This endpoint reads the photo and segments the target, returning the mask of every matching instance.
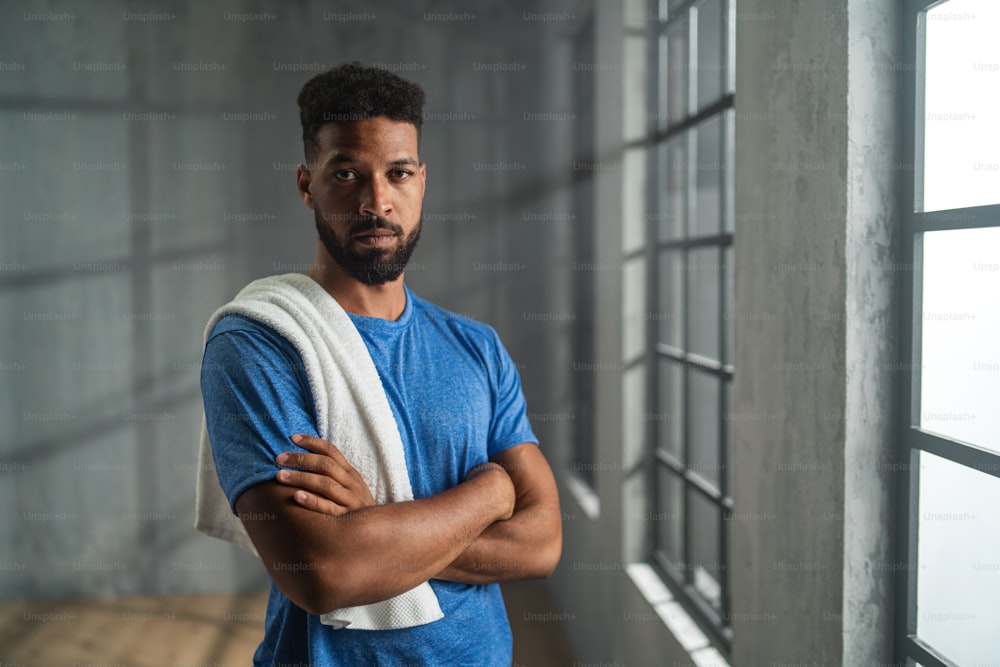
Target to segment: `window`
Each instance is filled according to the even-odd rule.
[[[634,143],[646,148],[648,187],[644,254],[649,268],[647,339],[649,343],[649,469],[652,506],[648,523],[650,560],[720,647],[727,649],[731,638],[729,618],[729,541],[727,517],[732,510],[729,458],[732,422],[728,417],[733,371],[733,337],[729,316],[733,300],[734,92],[735,0],[660,0],[647,12],[649,111],[645,137]]]
[[[1000,6],[992,0],[909,0],[907,16],[907,55],[912,67],[907,76],[906,163],[914,167],[905,187],[903,237],[904,267],[913,269],[902,299],[903,342],[900,441],[901,551],[896,647],[898,660],[927,666],[984,664],[995,661],[1000,645],[996,634],[1000,617],[995,601],[1000,595],[1000,412],[995,407],[1000,393],[1000,193],[1000,47]]]

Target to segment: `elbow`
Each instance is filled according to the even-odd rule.
[[[287,597],[294,603],[309,614],[318,615],[326,614],[338,609],[362,605],[371,602],[356,591],[348,590],[318,578],[312,583],[304,583],[292,594],[285,593]]]
[[[531,564],[529,578],[544,579],[550,577],[555,571],[561,559],[563,542],[562,537],[562,527],[560,522],[554,522],[554,525],[550,526],[536,542],[530,551],[534,554]]]
[[[330,597],[312,592],[303,592],[294,596],[286,593],[286,596],[297,606],[308,613],[314,615],[321,615],[330,612],[339,607],[334,603]]]
[[[305,582],[299,587],[294,596],[286,594],[290,600],[309,614],[322,615],[346,606],[339,602],[342,598],[342,593],[330,587],[329,583],[318,577],[310,582]]]
[[[302,563],[299,572],[287,572],[280,576],[280,564],[275,564],[272,574],[275,584],[290,601],[309,614],[320,615],[339,609],[364,603],[357,602],[358,592],[351,589],[349,581],[344,581],[345,577],[334,577],[332,572],[325,572],[323,567],[315,563]]]
[[[538,555],[535,560],[532,578],[542,579],[550,577],[556,569],[561,558],[562,544],[561,534],[552,537],[537,551]]]

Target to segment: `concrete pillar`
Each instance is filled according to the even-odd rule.
[[[890,169],[898,152],[897,105],[898,20],[891,8],[854,0],[806,0],[778,8],[765,0],[743,0],[738,7],[736,98],[736,366],[733,413],[743,417],[736,426],[733,456],[735,516],[732,523],[733,665],[756,665],[803,661],[807,664],[867,664],[890,661],[892,590],[885,565],[890,555],[892,485],[883,463],[893,457],[894,378],[885,370],[895,357],[896,285],[897,174]]]

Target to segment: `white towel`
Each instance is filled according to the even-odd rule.
[[[344,309],[316,282],[304,274],[288,274],[256,280],[244,288],[233,301],[213,313],[205,330],[205,339],[222,316],[236,313],[268,326],[288,340],[300,353],[314,398],[319,436],[335,444],[362,476],[377,504],[413,500],[400,434],[379,377],[362,338]],[[374,630],[408,628],[443,618],[434,590],[425,582],[407,592],[378,603],[340,609],[321,615],[324,625]],[[217,478],[204,418],[200,442],[195,527],[201,532],[256,552],[244,527],[232,510]]]

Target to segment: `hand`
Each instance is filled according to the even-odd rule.
[[[513,514],[516,498],[515,488],[509,475],[500,464],[490,461],[472,468],[466,475],[465,482],[469,482],[476,478],[491,472],[497,473],[490,476],[499,481],[497,492],[497,497],[500,504],[500,512],[498,520],[508,520]]]
[[[297,434],[290,437],[293,443],[314,453],[285,452],[276,457],[276,462],[280,465],[298,470],[281,469],[277,475],[277,482],[299,489],[293,496],[297,504],[312,511],[332,516],[340,516],[349,512],[376,504],[366,484],[361,476],[334,445],[322,439],[307,435]]]

